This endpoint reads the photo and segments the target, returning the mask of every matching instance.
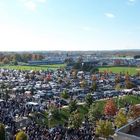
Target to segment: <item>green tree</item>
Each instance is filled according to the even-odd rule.
[[[13,65],[18,65],[18,62],[17,61],[13,61]]]
[[[111,122],[107,120],[100,120],[97,122],[96,133],[96,134],[102,137],[107,138],[114,133],[114,131],[112,122]]]
[[[121,109],[116,116],[115,121],[115,125],[119,128],[126,124],[127,124],[127,117]]]
[[[95,121],[99,120],[102,114],[100,107],[98,103],[96,104],[93,103],[90,107],[89,109],[88,116],[89,120],[91,123],[95,123]]]
[[[69,95],[65,89],[61,94],[61,97],[65,99],[68,99],[69,97]]]
[[[5,140],[5,129],[4,125],[0,123],[0,140]]]
[[[126,88],[129,89],[136,87],[136,85],[129,80],[126,80],[125,83]]]
[[[52,106],[50,110],[51,112],[51,118],[57,120],[59,120],[61,116],[60,113],[59,109],[54,106],[53,107]]]
[[[14,61],[21,62],[22,60],[21,55],[17,53],[15,55],[14,53],[13,59]]]
[[[73,112],[76,111],[77,107],[77,103],[76,100],[71,100],[69,104],[69,110],[71,114]]]
[[[117,85],[116,83],[115,90],[120,91],[121,87],[119,83]]]
[[[19,131],[21,132],[18,132],[16,136],[16,140],[27,140],[27,136],[23,131]]]
[[[6,57],[2,60],[3,64],[8,64],[9,63],[9,59]]]
[[[71,113],[69,119],[69,127],[72,128],[78,129],[81,125],[82,123],[82,119],[80,113],[76,111],[75,111]]]
[[[94,74],[99,72],[99,70],[100,69],[96,68],[93,67],[90,71],[91,74]]]
[[[90,106],[93,102],[93,98],[91,94],[87,94],[85,98],[85,99],[86,104],[89,108]]]
[[[97,89],[97,83],[95,81],[92,85],[91,89],[93,90],[91,91],[96,91]]]

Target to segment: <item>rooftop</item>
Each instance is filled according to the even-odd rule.
[[[140,137],[140,126],[138,126],[134,128],[132,132],[131,130],[128,134],[138,136],[136,137]]]
[[[126,140],[140,140],[140,116],[139,118],[135,119],[137,120],[131,121],[127,124],[116,131],[115,140],[123,140],[121,139]]]

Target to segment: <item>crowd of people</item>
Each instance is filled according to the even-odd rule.
[[[50,128],[50,130],[47,125],[45,126],[40,125],[36,122],[35,118],[30,118],[28,122],[27,126],[23,127],[24,126],[19,127],[20,123],[17,122],[15,118],[16,118],[17,114],[19,115],[18,118],[20,117],[21,118],[25,116],[29,116],[30,112],[31,113],[24,105],[25,100],[18,98],[18,100],[14,99],[6,100],[8,101],[1,100],[0,105],[0,122],[4,124],[5,124],[7,133],[10,140],[14,140],[19,130],[23,130],[27,135],[30,140],[76,140],[74,139],[81,140],[92,140],[93,135],[94,136],[91,128],[89,127],[84,126],[82,129],[70,129],[66,127],[61,126],[61,125],[54,128]]]
[[[61,102],[57,102],[61,100],[60,94],[63,90],[67,90],[69,95],[73,95],[75,99],[80,94],[86,94],[91,92],[92,78],[89,73],[80,72],[76,74],[72,72],[63,70],[57,70],[56,72],[48,71],[40,71],[36,72],[32,71],[26,71],[14,70],[0,69],[0,84],[1,88],[0,101],[0,122],[4,124],[6,128],[6,131],[10,139],[11,140],[15,139],[16,134],[19,130],[23,130],[27,135],[30,140],[91,140],[95,139],[95,134],[94,127],[93,129],[87,121],[81,128],[77,129],[72,129],[67,127],[61,126],[57,126],[53,128],[48,128],[47,124],[42,126],[38,123],[35,118],[29,116],[36,112],[43,112],[48,111],[48,106],[51,102],[57,106]],[[101,93],[108,89],[107,85],[112,88],[114,87],[114,83],[112,82],[112,78],[116,79],[115,78],[115,74],[111,74],[111,76],[107,75],[104,75],[104,80],[101,75],[96,75],[96,80],[98,83],[98,88],[101,89],[100,87],[105,88],[100,93]],[[17,120],[19,119],[24,120],[25,117],[27,117],[27,123],[21,122]],[[86,85],[81,85],[83,78],[85,82],[86,80]],[[105,98],[104,94],[103,93],[101,97]],[[46,94],[48,98],[45,98],[44,94]],[[100,94],[94,95],[100,97]],[[78,78],[75,78],[75,74],[76,76]],[[128,107],[128,105],[125,106]],[[106,96],[109,97],[111,96]]]
[[[37,139],[44,140],[77,140],[75,139],[80,140],[92,140],[94,139],[94,135],[92,131],[92,129],[87,130],[86,128],[80,129],[69,129],[65,127],[59,126],[49,130],[49,129],[43,126],[40,126],[34,123],[32,124],[28,127],[27,126],[25,132],[27,133],[30,138],[30,140],[39,140]]]

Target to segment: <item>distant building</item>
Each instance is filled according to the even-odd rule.
[[[64,62],[65,61],[57,60],[51,61],[45,60],[42,60],[38,61],[28,61],[28,64],[31,65],[43,65],[56,64],[63,64]]]

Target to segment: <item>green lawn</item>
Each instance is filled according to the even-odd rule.
[[[59,124],[63,124],[62,125],[66,122],[68,122],[69,114],[70,116],[69,110],[68,108],[64,108],[60,110],[60,118],[57,120],[51,120],[51,124],[50,122],[51,127],[53,127]],[[119,107],[122,108],[123,108],[126,102],[129,103],[134,104],[132,105],[136,104],[140,104],[140,96],[138,99],[136,96],[130,95],[132,96],[123,96],[119,98]],[[88,114],[88,107],[85,105],[79,105],[78,108],[78,110],[80,114],[82,117],[83,119],[84,117],[84,116]],[[95,103],[99,103],[99,107],[101,112],[103,113],[105,104],[106,104],[107,100],[98,100],[100,101],[96,101]],[[118,104],[118,98],[114,98],[114,100],[116,104],[117,107]]]
[[[19,65],[15,66],[10,65],[0,66],[0,68],[12,69],[21,70],[36,70],[34,71],[43,70],[49,70],[47,69],[55,70],[59,68],[63,68],[67,65],[63,64],[54,64],[52,65],[45,65],[31,66],[23,66]]]
[[[114,100],[116,104],[117,107],[118,105],[118,101],[119,103],[119,107],[122,108],[123,108],[126,102],[134,105],[136,104],[140,104],[140,97],[137,98],[136,96],[132,95],[130,96],[122,96],[118,98],[120,99],[116,98],[118,97],[114,98]],[[100,111],[103,111],[104,109],[104,105],[106,104],[107,100],[99,100],[101,101],[96,101],[96,103],[99,103],[100,109]]]
[[[140,68],[136,67],[100,67],[99,70],[101,72],[108,71],[112,71],[114,73],[121,73],[119,72],[123,73],[127,73],[127,72],[131,75],[138,74],[136,73],[140,72]]]

